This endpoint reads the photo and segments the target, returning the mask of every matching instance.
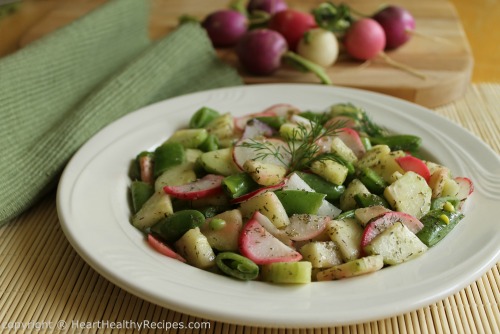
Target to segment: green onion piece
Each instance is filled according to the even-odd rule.
[[[217,265],[220,270],[229,276],[242,280],[252,280],[258,277],[259,272],[259,268],[257,264],[247,258],[235,253],[231,252],[222,252],[217,255],[215,259]]]

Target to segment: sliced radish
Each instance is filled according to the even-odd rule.
[[[341,128],[339,134],[338,132],[338,137],[352,150],[358,159],[362,157],[366,152],[366,150],[363,144],[357,131],[353,129],[346,127],[342,128]]]
[[[291,160],[291,156],[289,152],[286,142],[280,139],[271,138],[261,139],[249,139],[251,138],[238,141],[233,147],[232,152],[233,160],[240,170],[243,170],[244,163],[248,160],[258,160],[266,163],[279,165],[280,166],[288,167]],[[264,145],[268,149],[257,149],[253,147],[248,147],[244,145],[249,145],[257,143]],[[274,153],[279,153],[279,159]],[[264,157],[261,155],[263,154],[267,155]]]
[[[354,129],[356,128],[358,124],[356,120],[348,116],[335,116],[327,121],[324,126],[327,127],[337,124],[343,127],[348,128]]]
[[[416,218],[408,214],[402,212],[393,211],[382,214],[367,224],[364,230],[361,242],[361,247],[364,248],[368,244],[379,234],[387,228],[397,222],[401,222],[403,224],[412,232],[416,234],[423,228],[423,224]]]
[[[153,175],[153,160],[151,156],[147,155],[139,157],[140,175],[142,181],[151,184],[153,184],[154,180]]]
[[[332,149],[331,150],[333,139],[334,137],[329,136],[325,136],[323,137],[322,137],[315,142],[319,149],[318,154],[331,153]]]
[[[291,239],[289,237],[285,232],[284,230],[281,230],[276,227],[269,218],[264,215],[258,211],[256,211],[252,217],[252,219],[254,219],[258,221],[260,225],[265,228],[268,232],[278,239],[286,245],[292,247],[293,243]]]
[[[300,113],[300,109],[292,105],[288,104],[275,104],[264,110],[263,113],[268,113],[273,114],[276,116],[282,116],[287,117],[295,114],[299,114]]]
[[[243,229],[239,239],[239,249],[241,254],[259,265],[277,262],[295,262],[302,259],[302,255],[292,248],[286,245],[270,233],[255,219],[250,219]]]
[[[242,139],[262,137],[271,137],[274,133],[275,132],[272,127],[271,127],[265,123],[256,119],[250,119],[244,129],[243,136],[242,134]]]
[[[275,112],[269,111],[262,111],[264,112],[255,113],[234,118],[234,124],[236,129],[240,130],[244,130],[247,125],[248,121],[257,117],[276,116]]]
[[[296,241],[310,240],[318,236],[325,230],[327,222],[332,219],[329,217],[306,214],[295,214],[290,217],[290,224],[286,226],[284,230],[286,234],[291,240]]]
[[[425,162],[411,155],[406,155],[408,156],[399,157],[395,159],[396,161],[405,172],[412,171],[422,176],[426,181],[428,183],[430,179],[431,175],[430,171]]]
[[[456,197],[460,200],[465,200],[468,196],[472,194],[474,190],[474,188],[472,180],[466,177],[455,177],[454,179],[457,183],[459,186],[459,191]]]
[[[186,259],[185,259],[168,246],[159,240],[151,234],[148,234],[147,239],[148,244],[154,249],[158,252],[168,257],[178,260],[182,262],[186,262]]]
[[[173,197],[181,199],[190,200],[194,200],[218,194],[222,192],[222,183],[224,176],[212,174],[208,174],[202,178],[190,183],[184,185],[176,186],[165,186],[163,189],[165,193]]]
[[[255,196],[257,196],[266,192],[271,191],[282,189],[286,184],[286,181],[283,181],[279,183],[278,184],[264,187],[255,190],[249,193],[243,195],[232,200],[231,201],[232,204],[237,204],[247,200]]]

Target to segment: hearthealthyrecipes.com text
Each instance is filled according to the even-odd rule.
[[[141,320],[143,321],[126,320],[118,321],[100,320],[98,321],[60,320],[58,321],[40,321],[18,322],[2,322],[0,325],[0,329],[33,330],[56,329],[132,329],[136,330],[151,329],[162,329],[166,330],[173,329],[209,329],[211,325],[210,321],[187,322],[157,321]]]

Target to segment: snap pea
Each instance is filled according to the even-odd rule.
[[[370,137],[370,142],[374,145],[387,145],[393,150],[415,151],[420,147],[421,143],[421,138],[417,136],[411,135],[390,135],[392,136],[376,137]]]
[[[361,136],[360,138],[363,145],[366,150],[367,151],[371,149],[372,147],[372,145],[369,138],[364,136]]]
[[[154,191],[154,187],[150,184],[145,182],[139,181],[133,181],[130,187],[132,203],[133,208],[135,213],[137,213],[146,201],[153,195]]]
[[[202,128],[206,126],[206,125],[216,118],[220,116],[219,112],[213,109],[207,107],[203,107],[198,110],[195,113],[191,118],[189,123],[189,127],[192,128]]]
[[[450,212],[450,211],[439,209],[430,211],[420,219],[420,220],[424,226],[416,235],[421,241],[429,247],[432,247],[445,237],[459,222],[464,216],[463,214],[457,211]]]
[[[252,280],[258,277],[259,273],[259,268],[257,264],[247,258],[235,253],[231,252],[222,252],[217,255],[215,259],[216,264],[219,269],[224,273],[229,276],[242,280]]]
[[[179,165],[186,160],[186,156],[184,147],[180,143],[174,142],[167,142],[157,148],[154,153],[154,176],[157,177],[170,168],[174,166]]]
[[[431,210],[441,209],[445,206],[446,202],[449,202],[456,209],[460,202],[456,197],[448,196],[444,197],[442,197],[436,198],[431,201]]]
[[[316,214],[318,210],[321,205],[323,200],[327,195],[315,192],[307,192],[300,190],[278,190],[280,191],[275,191],[275,193],[285,209],[286,213],[290,216],[294,214]]]
[[[297,175],[305,182],[315,191],[326,195],[325,199],[331,202],[337,201],[345,190],[345,185],[336,185],[315,174],[308,173],[302,172],[296,172]]]
[[[355,217],[355,210],[348,210],[350,211],[345,211],[340,214],[336,217],[335,218],[336,220],[340,220],[344,219],[353,218]]]
[[[370,168],[366,167],[359,170],[357,177],[366,187],[371,193],[378,194],[382,194],[384,191],[387,185],[383,178]]]
[[[252,178],[249,174],[243,173],[234,174],[226,177],[222,182],[223,188],[228,195],[232,198],[236,198],[248,193],[258,188],[259,186]]]
[[[164,218],[155,224],[151,228],[151,232],[163,238],[167,242],[173,242],[177,240],[189,230],[200,226],[204,223],[205,217],[200,211],[196,210],[181,210],[183,211],[178,211],[169,216]]]
[[[201,144],[197,147],[201,150],[205,152],[208,152],[217,150],[219,147],[219,142],[218,138],[214,135],[213,134],[209,134],[202,144],[201,142]]]
[[[259,116],[261,117],[256,117],[256,119],[266,124],[275,129],[279,129],[285,122],[286,124],[286,117],[282,116]]]
[[[357,193],[354,197],[355,200],[359,207],[363,208],[373,206],[383,206],[387,208],[390,208],[389,203],[382,197],[375,194]]]

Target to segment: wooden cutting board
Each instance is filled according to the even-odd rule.
[[[355,61],[344,55],[340,56],[336,64],[327,70],[334,84],[342,86],[360,88],[392,95],[429,107],[434,107],[448,103],[462,97],[471,77],[473,66],[473,59],[469,44],[455,8],[448,0],[393,0],[389,2],[376,0],[348,0],[343,1],[360,13],[374,13],[381,5],[389,3],[403,6],[413,14],[416,20],[416,33],[406,45],[388,54],[391,58],[414,69],[425,76],[424,78],[391,66],[381,59],[365,62]],[[212,11],[225,7],[229,1],[223,0],[200,1],[196,0],[152,0],[150,34],[153,39],[162,37],[175,28],[181,15],[188,14],[202,18]],[[105,2],[107,0],[74,0],[61,2],[48,15],[34,26],[23,36],[22,43],[24,45],[76,19]],[[237,68],[247,84],[280,82],[313,83],[319,82],[312,74],[299,72],[293,69],[284,67],[271,76],[261,77],[250,75],[240,68],[232,49],[219,50],[220,57]],[[290,7],[307,11],[323,1],[287,0]]]

